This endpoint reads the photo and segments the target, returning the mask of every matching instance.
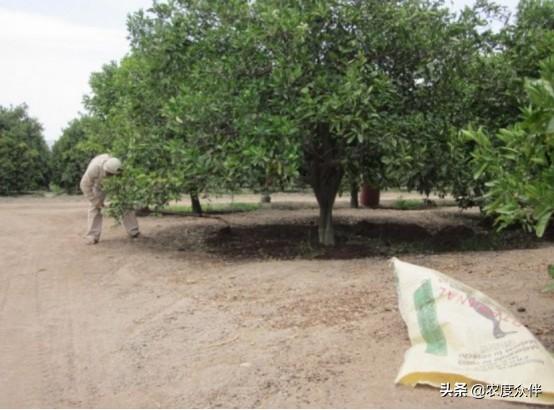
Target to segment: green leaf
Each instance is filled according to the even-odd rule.
[[[551,216],[553,212],[551,211],[544,214],[538,219],[537,224],[535,229],[537,237],[542,237],[547,226]]]
[[[474,173],[473,177],[474,179],[478,179],[482,174],[484,172],[488,165],[488,163],[485,163],[481,165],[481,166],[478,170],[478,171]]]
[[[554,264],[550,264],[548,267],[548,274],[554,281]]]
[[[546,133],[550,134],[553,133],[554,133],[554,115],[550,120],[550,121],[547,127]]]

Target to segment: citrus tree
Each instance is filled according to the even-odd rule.
[[[50,152],[44,140],[42,133],[42,127],[37,120],[29,116],[26,104],[15,107],[0,107],[0,195],[7,195],[47,187],[50,174],[49,160]]]
[[[554,56],[541,63],[541,78],[533,80],[528,79],[524,85],[531,105],[523,109],[521,121],[508,128],[502,129],[494,136],[488,135],[484,129],[468,130],[464,132],[465,137],[477,143],[473,154],[473,161],[476,177],[483,175],[487,179],[484,211],[495,218],[499,229],[520,222],[527,230],[534,230],[537,236],[542,236],[551,220],[554,212]]]
[[[483,205],[483,195],[485,191],[485,175],[481,174],[479,178],[473,178],[476,171],[471,164],[475,142],[459,135],[458,129],[464,127],[471,123],[482,128],[486,132],[494,136],[501,128],[507,127],[518,121],[521,107],[529,104],[528,94],[525,89],[525,78],[538,78],[540,62],[554,54],[554,0],[520,0],[514,22],[507,24],[497,33],[483,33],[487,39],[480,51],[466,66],[465,84],[466,84],[464,118],[457,128],[453,130],[450,145],[450,158],[449,163],[452,185],[451,191],[461,206]]]
[[[81,178],[85,171],[90,161],[97,153],[88,141],[93,129],[94,120],[86,116],[72,120],[62,132],[61,136],[54,144],[52,148],[51,163],[51,182],[69,193],[76,193],[80,192],[79,186]]]

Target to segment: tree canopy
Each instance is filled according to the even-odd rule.
[[[80,192],[79,182],[95,152],[89,141],[89,137],[93,135],[94,125],[95,121],[91,117],[83,116],[72,120],[62,132],[61,136],[52,147],[51,165],[51,182],[69,193],[75,193]]]
[[[47,187],[50,173],[49,166],[49,157],[50,153],[42,134],[42,127],[37,120],[29,116],[26,104],[14,107],[0,107],[0,194],[4,195],[18,193]]]
[[[483,1],[456,17],[439,1],[412,0],[403,2],[359,1],[319,1],[235,0],[230,2],[183,0],[155,3],[151,9],[134,14],[128,22],[132,51],[121,63],[108,65],[90,78],[93,94],[86,100],[90,111],[105,125],[103,144],[126,159],[127,177],[113,183],[116,209],[139,204],[157,207],[183,193],[218,187],[231,188],[245,187],[268,190],[300,177],[312,186],[320,207],[320,243],[333,244],[332,206],[343,175],[348,172],[382,184],[406,185],[427,193],[448,184],[448,166],[440,161],[447,151],[452,128],[464,124],[466,69],[485,46],[490,36],[479,29],[487,22],[481,17],[495,8]]]
[[[518,121],[522,108],[530,103],[524,84],[527,78],[538,78],[540,63],[554,54],[554,0],[520,0],[513,24],[505,24],[500,31],[491,37],[491,48],[480,53],[468,67],[466,118],[461,127],[471,123],[476,127],[480,127],[486,132],[493,135],[503,128],[508,127]],[[463,137],[451,139],[451,158],[448,162],[452,173],[452,192],[462,206],[468,206],[477,204],[483,207],[486,178],[486,174],[478,173],[479,177],[473,178],[477,170],[471,164],[475,141]]]
[[[525,88],[531,105],[523,109],[521,121],[508,128],[502,129],[494,136],[488,135],[484,129],[470,130],[465,132],[466,137],[474,141],[477,145],[473,155],[473,162],[477,177],[482,174],[486,175],[485,211],[495,217],[497,224],[502,228],[517,222],[521,223],[529,230],[533,229],[538,236],[542,236],[554,213],[554,55],[541,64],[541,79],[527,79]]]

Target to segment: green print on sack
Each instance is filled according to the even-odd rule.
[[[442,356],[447,355],[447,343],[443,332],[438,322],[437,318],[435,301],[432,290],[431,281],[427,279],[421,285],[414,293],[414,303],[417,314],[417,318],[420,332],[422,336],[427,344],[426,353]]]

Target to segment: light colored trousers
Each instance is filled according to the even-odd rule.
[[[98,241],[100,238],[102,227],[103,216],[100,208],[96,208],[96,201],[90,203],[88,211],[88,227],[86,235],[87,238],[93,239]],[[123,225],[130,236],[136,236],[139,232],[138,222],[134,211],[128,211],[123,215],[122,222]]]

